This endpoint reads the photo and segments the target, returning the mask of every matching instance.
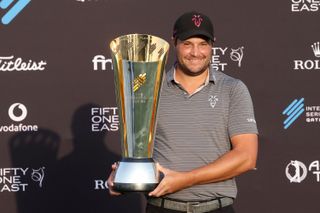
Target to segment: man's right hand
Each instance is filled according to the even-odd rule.
[[[118,192],[113,190],[114,183],[115,171],[118,165],[118,163],[116,162],[112,164],[112,171],[108,178],[107,183],[108,188],[109,190],[109,194],[115,196],[121,195],[122,194]]]

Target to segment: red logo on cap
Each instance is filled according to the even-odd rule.
[[[195,26],[200,27],[201,24],[203,20],[200,15],[193,15],[192,21],[194,22]]]

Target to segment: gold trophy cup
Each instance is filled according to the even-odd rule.
[[[159,182],[159,176],[154,162],[152,158],[158,103],[164,70],[169,48],[169,44],[164,40],[155,36],[144,34],[129,34],[114,39],[110,44],[111,53],[113,62],[116,97],[119,111],[122,154],[122,159],[119,163],[115,172],[114,183],[114,189],[121,192],[134,191],[150,191],[154,189]]]

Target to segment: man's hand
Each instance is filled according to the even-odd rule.
[[[189,173],[185,172],[177,172],[163,167],[159,164],[157,162],[157,168],[159,172],[163,173],[164,177],[163,178],[157,187],[153,191],[149,193],[149,196],[153,196],[158,197],[178,191],[187,187],[191,186],[191,182],[192,178],[191,178]]]
[[[109,194],[112,195],[117,196],[115,195],[120,195],[122,194],[118,192],[113,190],[114,183],[113,183],[114,181],[115,171],[118,165],[118,163],[113,163],[112,166],[112,171],[108,178],[107,183],[108,188],[109,190]]]

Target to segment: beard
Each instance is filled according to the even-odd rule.
[[[209,62],[204,66],[202,68],[195,72],[196,71],[191,71],[188,67],[183,64],[182,64],[178,61],[177,60],[176,64],[179,69],[186,75],[191,76],[198,76],[205,72],[209,67]]]

